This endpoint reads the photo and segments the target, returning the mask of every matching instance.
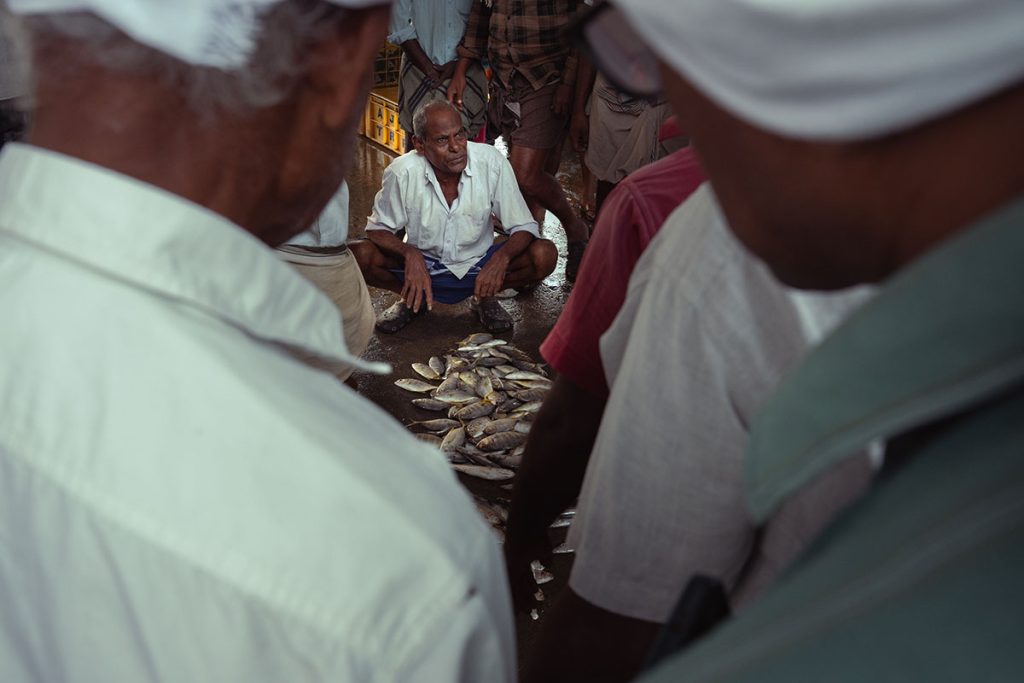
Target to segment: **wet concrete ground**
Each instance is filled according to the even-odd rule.
[[[392,384],[399,378],[416,376],[409,367],[412,362],[425,362],[433,355],[440,355],[471,333],[485,331],[467,301],[454,305],[435,304],[434,310],[417,318],[401,331],[392,335],[375,334],[365,354],[368,359],[386,361],[396,370],[392,376],[378,376],[358,372],[352,376],[359,392],[382,407],[404,424],[439,416],[416,408],[409,402],[414,396]],[[571,290],[564,280],[565,254],[565,236],[558,221],[549,212],[541,230],[543,236],[555,242],[560,254],[557,269],[533,291],[502,302],[514,319],[514,333],[498,335],[541,361],[538,348],[554,324]],[[365,233],[365,218],[369,215],[384,169],[393,157],[391,152],[360,138],[357,147],[355,164],[348,176],[350,191],[350,239],[362,238]],[[573,205],[578,209],[582,190],[578,157],[567,149],[558,176]],[[460,479],[472,494],[487,500],[507,503],[511,493],[492,483],[460,475]],[[558,555],[552,571],[556,579],[543,586],[546,604],[566,585],[573,555]],[[516,621],[520,658],[528,650],[537,630],[538,622],[525,615],[518,615]],[[396,294],[370,287],[375,312],[379,314],[398,299]],[[553,537],[560,543],[564,538],[565,529],[553,530]],[[496,147],[503,148],[500,138]]]

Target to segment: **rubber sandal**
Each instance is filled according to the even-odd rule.
[[[491,333],[494,334],[506,332],[512,329],[513,323],[511,316],[501,304],[493,296],[480,299],[478,303],[474,302],[474,306],[484,327]]]
[[[392,334],[404,328],[413,318],[417,317],[421,313],[416,313],[406,306],[404,301],[399,300],[385,311],[377,321],[375,327],[377,331],[388,334]]]

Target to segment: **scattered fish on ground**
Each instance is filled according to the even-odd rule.
[[[424,363],[413,363],[411,367],[416,376],[395,381],[399,388],[422,395],[412,399],[413,406],[425,411],[447,414],[447,418],[440,417],[418,420],[407,425],[419,439],[434,446],[443,452],[453,470],[466,476],[502,484],[500,488],[509,489],[520,464],[531,424],[552,384],[545,365],[509,342],[486,333],[475,333],[461,340],[448,352],[432,356]],[[479,512],[502,539],[508,512],[504,504],[477,499],[476,504]],[[567,526],[571,519],[563,516],[554,524]]]

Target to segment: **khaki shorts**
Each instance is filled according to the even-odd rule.
[[[542,150],[552,149],[561,143],[564,137],[568,119],[566,115],[556,116],[551,110],[551,104],[559,83],[548,84],[537,90],[516,71],[507,90],[497,77],[492,78],[490,88],[490,101],[488,107],[488,126],[499,132],[509,145]]]
[[[353,254],[346,248],[340,253],[325,254],[293,246],[286,246],[277,250],[280,257],[291,265],[303,276],[329,297],[341,315],[344,338],[349,351],[354,355],[361,355],[367,347],[374,330],[375,317],[368,289]],[[354,369],[349,366],[329,368],[341,381],[347,379]]]

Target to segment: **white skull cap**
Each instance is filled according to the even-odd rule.
[[[260,11],[277,4],[281,0],[6,0],[10,10],[17,14],[33,14],[84,11],[95,14],[139,42],[192,64],[230,70],[244,65],[253,47],[253,37]],[[324,0],[330,4],[354,9],[390,4],[390,0]]]
[[[1024,0],[612,0],[650,48],[667,64],[720,106],[754,125],[779,134],[802,139],[839,140],[870,139],[913,127],[972,103],[1024,79]]]

